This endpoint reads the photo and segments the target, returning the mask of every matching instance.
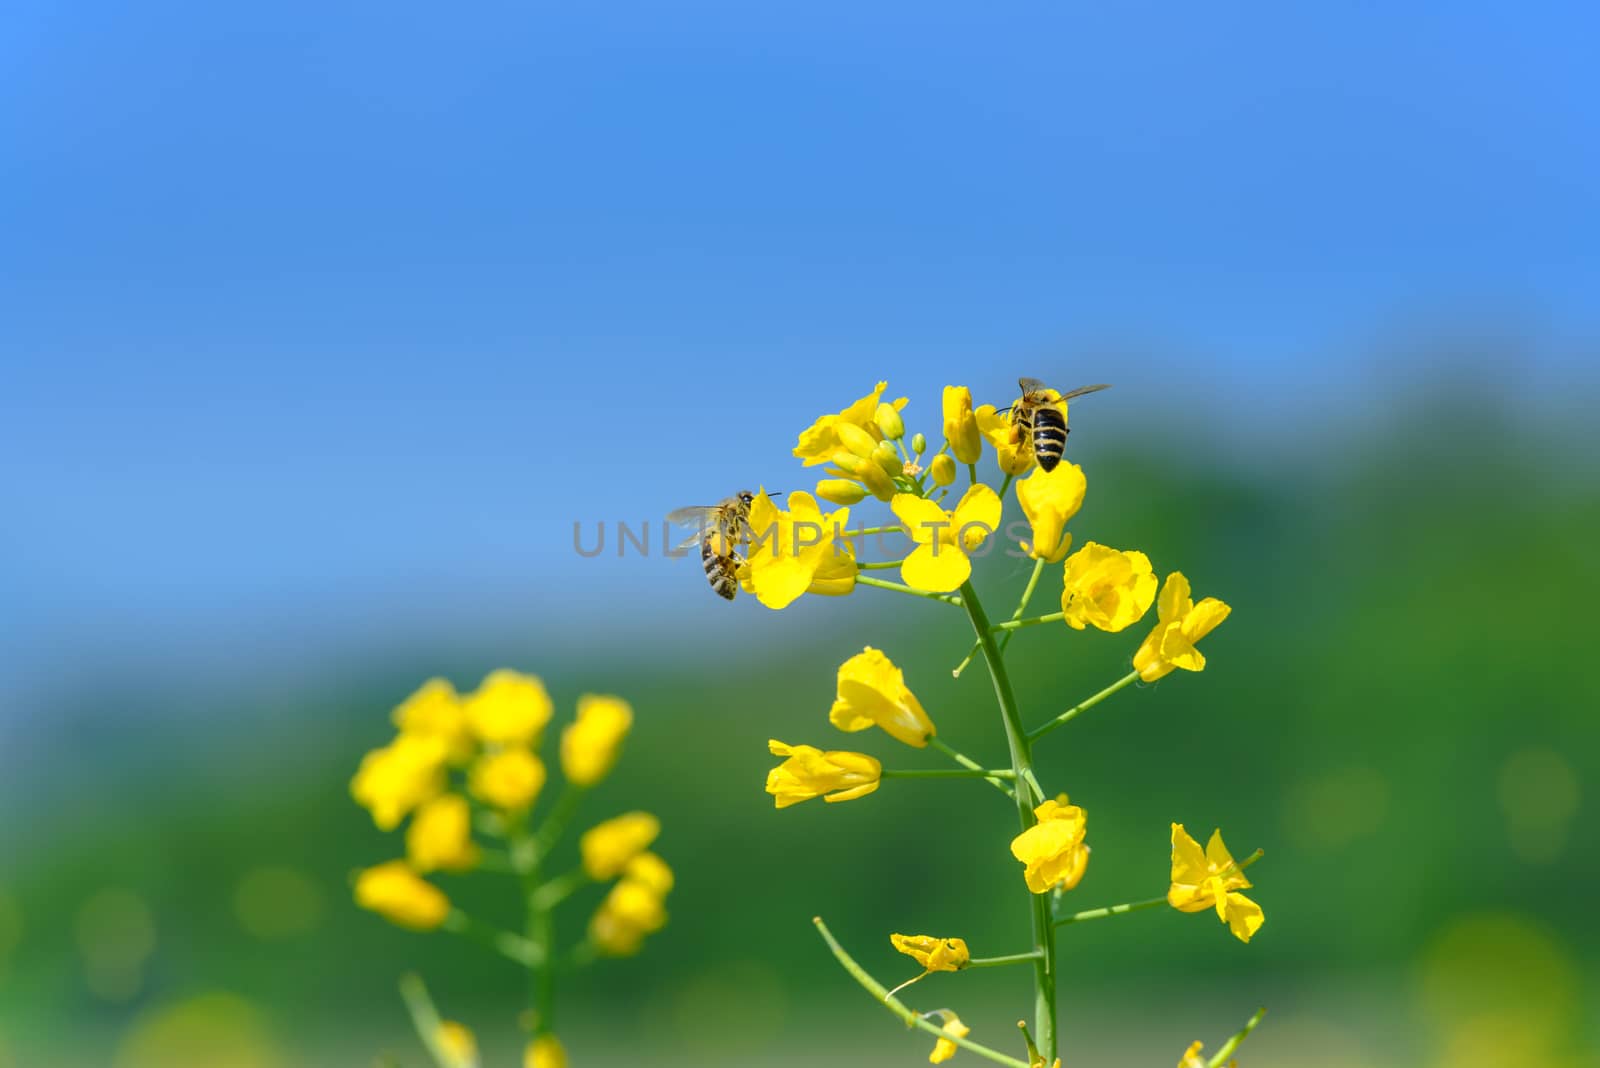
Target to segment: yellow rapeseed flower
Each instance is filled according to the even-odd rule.
[[[903,673],[881,651],[868,647],[841,665],[837,679],[837,697],[830,710],[830,722],[843,731],[854,732],[878,726],[897,740],[917,748],[925,747],[928,739],[936,734],[935,726],[905,683]]]
[[[441,678],[433,678],[426,682],[395,709],[392,717],[395,728],[406,734],[437,738],[444,741],[451,763],[464,763],[470,756],[475,743],[466,721],[461,700],[450,682]]]
[[[837,427],[842,424],[864,430],[876,437],[883,433],[874,417],[887,385],[887,381],[880,381],[872,391],[838,413],[819,417],[813,424],[800,434],[793,455],[803,460],[805,466],[812,466],[830,461],[837,450],[843,447]],[[893,402],[892,407],[897,411],[903,408],[907,402],[905,397]]]
[[[1218,599],[1209,597],[1196,604],[1192,601],[1189,582],[1181,572],[1173,572],[1167,576],[1158,598],[1158,623],[1141,645],[1133,658],[1133,665],[1145,682],[1157,681],[1176,668],[1192,671],[1202,671],[1207,661],[1195,644],[1228,617],[1231,607]]]
[[[436,1043],[447,1068],[476,1068],[479,1062],[477,1045],[474,1033],[463,1024],[446,1020],[439,1023],[435,1036]]]
[[[487,804],[504,811],[518,811],[530,807],[544,786],[548,774],[543,761],[528,749],[515,746],[482,754],[471,766],[468,777],[468,788],[473,795]]]
[[[1034,894],[1042,894],[1057,886],[1070,890],[1081,880],[1087,865],[1090,850],[1086,843],[1086,814],[1081,807],[1069,804],[1065,794],[1055,800],[1047,800],[1035,809],[1036,825],[1022,832],[1011,843],[1010,848],[1014,857],[1025,864],[1024,876],[1027,886]]]
[[[375,824],[382,830],[392,830],[414,808],[438,794],[445,786],[444,766],[449,754],[446,743],[434,736],[401,734],[388,745],[366,754],[350,784],[351,797],[370,811]]]
[[[1022,548],[1036,558],[1053,563],[1063,559],[1071,545],[1072,535],[1065,530],[1066,524],[1081,508],[1086,492],[1086,479],[1080,466],[1062,461],[1050,473],[1040,469],[1015,484],[1018,501],[1031,527],[1032,544],[1024,543]]]
[[[418,808],[406,832],[407,857],[414,869],[421,873],[441,869],[456,871],[468,870],[476,865],[480,857],[479,849],[471,839],[471,815],[469,802],[457,793],[446,793],[427,802]]]
[[[917,589],[933,592],[948,592],[958,589],[971,574],[971,564],[967,554],[979,548],[1000,525],[1002,505],[994,491],[986,485],[978,484],[968,489],[953,512],[947,512],[936,503],[912,494],[896,494],[890,506],[918,547],[902,562],[901,573],[904,582]]]
[[[553,704],[539,677],[505,669],[490,673],[475,692],[463,699],[467,722],[475,735],[486,744],[533,746],[553,713]]]
[[[954,460],[950,455],[942,453],[933,457],[928,466],[929,473],[935,484],[941,486],[949,486],[955,482],[957,475],[957,468]]]
[[[992,405],[983,405],[976,409],[975,416],[980,432],[996,450],[997,462],[1002,472],[1015,476],[1027,472],[1035,463],[1031,440],[1014,425],[1008,414],[1002,414]]]
[[[941,938],[925,935],[908,936],[901,934],[891,934],[890,942],[897,951],[911,957],[927,971],[956,971],[965,967],[970,960],[970,953],[964,940],[960,938]]]
[[[568,1068],[568,1058],[563,1045],[554,1034],[545,1034],[536,1038],[526,1046],[523,1059],[523,1068]]]
[[[824,515],[810,493],[796,492],[788,495],[789,512],[778,509],[763,489],[753,501],[748,519],[752,533],[747,569],[748,585],[763,605],[777,610],[787,606],[807,592],[846,593],[854,586],[856,565],[847,540],[840,536],[850,520],[848,507]]]
[[[867,754],[847,751],[823,751],[808,745],[791,746],[776,740],[769,740],[769,752],[788,759],[768,773],[765,790],[775,798],[775,807],[781,809],[822,795],[827,802],[846,801],[864,796],[878,789],[882,763]]]
[[[944,1062],[952,1058],[960,1047],[948,1039],[940,1036],[929,1057],[929,1062],[935,1064]],[[963,1023],[955,1013],[946,1010],[942,1015],[944,1029],[963,1039],[970,1035],[971,1028]]]
[[[630,705],[620,698],[609,696],[583,695],[578,702],[576,720],[563,730],[560,746],[560,758],[564,776],[569,783],[578,786],[592,786],[608,774],[616,762],[621,745],[632,725],[633,715]]]
[[[637,882],[649,888],[659,895],[664,896],[672,890],[675,884],[674,873],[668,864],[658,855],[652,852],[643,852],[631,859],[624,868],[624,878]]]
[[[622,872],[628,863],[650,846],[660,833],[660,822],[654,815],[639,810],[612,818],[587,830],[580,838],[580,851],[584,868],[591,878],[599,881],[612,878]]]
[[[1191,913],[1214,908],[1220,920],[1226,923],[1237,938],[1247,943],[1264,922],[1263,910],[1254,901],[1237,892],[1252,886],[1225,846],[1219,830],[1215,830],[1204,852],[1179,822],[1171,825],[1172,857],[1168,903],[1178,910]]]
[[[450,902],[443,892],[415,874],[405,861],[395,860],[363,870],[357,877],[354,890],[355,901],[360,907],[376,912],[397,925],[423,931],[434,929],[442,924],[450,911]]]
[[[1061,606],[1068,626],[1081,630],[1090,625],[1108,632],[1121,631],[1142,618],[1155,598],[1157,583],[1148,556],[1138,551],[1120,551],[1090,541],[1066,560]]]
[[[1176,1068],[1207,1068],[1209,1062],[1200,1054],[1204,1044],[1198,1040],[1189,1045]]]
[[[623,879],[614,886],[591,918],[589,929],[589,938],[600,951],[609,956],[626,956],[637,952],[645,936],[660,929],[668,921],[661,895],[645,884],[631,879]]]
[[[975,463],[981,455],[982,439],[974,413],[971,392],[967,386],[946,386],[943,391],[942,404],[945,437],[956,461],[967,464]]]

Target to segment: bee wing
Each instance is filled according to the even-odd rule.
[[[720,511],[720,506],[691,506],[672,510],[665,517],[666,522],[675,525],[689,526],[704,525],[707,520],[712,518]]]
[[[1019,386],[1024,394],[1036,393],[1044,391],[1049,388],[1041,381],[1035,378],[1027,377],[1023,377],[1019,379]]]
[[[1059,400],[1064,401],[1087,394],[1111,388],[1109,384],[1097,384],[1077,388],[1062,395]]]

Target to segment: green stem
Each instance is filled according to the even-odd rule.
[[[983,770],[979,764],[935,737],[929,737],[928,742],[929,746],[943,753],[965,768],[973,770]],[[1015,798],[1015,793],[1012,787],[1006,785],[1001,779],[989,778],[985,780],[1009,797]]]
[[[1208,1068],[1222,1068],[1231,1056],[1256,1027],[1265,1015],[1266,1008],[1262,1007],[1250,1018],[1241,1030],[1232,1036],[1208,1062]]]
[[[986,615],[969,580],[961,586],[961,596],[990,673],[1005,730],[1013,768],[1019,782],[1016,794],[1020,827],[1024,832],[1036,824],[1036,819],[1023,783],[1031,784],[1039,798],[1043,796],[1033,772],[1030,744],[1023,727],[1009,676]],[[1047,896],[1030,894],[1030,908],[1035,949],[1041,954],[1034,962],[1035,982],[1035,1022],[1046,1064],[1057,1056],[1057,1010],[1055,994],[1056,972],[1054,930]]]
[[[1030,732],[1027,737],[1030,743],[1038,739],[1124,688],[1140,678],[1138,671],[1133,671],[1096,694]]]
[[[1015,476],[1010,473],[1006,473],[997,495],[1003,500]]]
[[[857,584],[872,586],[884,589],[916,596],[957,606],[961,605],[960,598],[950,594],[937,593],[915,589],[904,584],[875,579],[859,574],[856,579]]]
[[[880,774],[882,778],[903,778],[907,779],[924,778],[930,779],[941,778],[967,778],[1014,779],[1014,771],[1007,769],[988,769],[978,768],[972,769],[963,768],[959,769],[883,769]]]
[[[1126,914],[1156,907],[1167,904],[1167,898],[1163,896],[1157,898],[1081,911],[1056,920],[1055,926],[1064,926],[1072,923]]]
[[[1011,618],[1012,622],[1020,621],[1024,615],[1030,602],[1047,561],[1042,558],[1038,558],[1016,608]],[[1008,631],[1001,636],[997,645],[1003,653],[1012,637],[1012,632]]]
[[[450,1068],[451,1060],[439,1040],[439,1035],[441,1020],[423,981],[418,974],[407,972],[399,980],[399,989],[415,1030],[435,1063],[442,1068]]]
[[[1041,955],[1039,951],[1035,950],[1030,952],[985,958],[973,958],[966,964],[964,968],[976,968],[1001,966],[1019,963],[1028,963],[1039,959]]]
[[[1030,1068],[1026,1063],[969,1040],[934,1024],[889,995],[888,990],[861,967],[839,944],[820,917],[814,917],[813,922],[835,957],[851,976],[878,1001],[910,1027],[916,1027],[996,1063],[1015,1068]]]
[[[539,967],[545,959],[544,951],[534,942],[522,935],[496,927],[478,920],[459,910],[452,908],[442,925],[444,929],[478,943],[527,968]]]
[[[903,564],[905,560],[895,560],[893,561],[863,562],[857,562],[857,566],[858,570],[884,570],[900,568]]]
[[[576,810],[583,793],[582,789],[567,783],[563,788],[551,810],[533,837],[532,842],[536,850],[535,861],[541,860],[560,836]]]
[[[871,527],[843,531],[846,539],[857,536],[868,536],[892,533],[906,534],[905,528],[900,525]]]
[[[1045,615],[1023,619],[1015,619],[994,625],[992,629],[998,632],[1011,631],[1025,627],[1064,620],[1065,615],[1062,611]]]
[[[975,462],[967,464],[969,475],[970,485],[976,485],[978,480],[976,472]]]
[[[534,891],[533,900],[536,906],[547,911],[551,909],[591,881],[586,871],[578,868],[550,880]]]

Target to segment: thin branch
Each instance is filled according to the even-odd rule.
[[[1132,671],[1098,693],[1086,699],[1067,711],[1041,725],[1028,733],[1028,740],[1032,742],[1068,722],[1080,714],[1138,680],[1140,676],[1137,671]]]
[[[994,967],[1020,963],[1029,963],[1037,959],[1042,955],[1038,949],[1028,952],[994,957],[970,959],[964,968],[973,968]]]
[[[1030,1068],[1026,1063],[979,1044],[934,1024],[889,995],[888,991],[860,966],[839,944],[820,917],[814,917],[813,922],[835,957],[850,975],[880,1003],[909,1026],[918,1028],[996,1063],[1015,1068]]]
[[[959,607],[962,603],[959,597],[949,594],[919,590],[904,584],[881,580],[858,574],[856,578],[857,584],[872,586],[937,601]]]
[[[984,770],[979,764],[935,737],[929,737],[928,742],[929,746],[943,753],[965,768],[973,770]],[[998,778],[986,778],[988,782],[1005,795],[1015,800],[1014,790]]]
[[[441,1020],[423,981],[418,974],[407,972],[400,978],[399,989],[415,1030],[435,1063],[441,1068],[450,1068],[453,1062],[439,1040]]]
[[[1009,769],[960,768],[958,769],[883,769],[880,774],[882,778],[900,778],[905,779],[928,778],[966,778],[1015,779],[1015,772]]]
[[[1232,1036],[1208,1062],[1208,1068],[1222,1068],[1243,1041],[1247,1038],[1260,1022],[1267,1010],[1262,1006],[1247,1022],[1241,1030]]]
[[[1086,910],[1057,919],[1053,922],[1058,927],[1077,922],[1126,914],[1167,904],[1167,898],[1164,896],[1137,902],[1121,904]]]

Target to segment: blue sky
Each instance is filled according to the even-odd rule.
[[[567,552],[573,516],[648,516],[752,482],[793,479],[786,455],[797,429],[886,377],[930,413],[940,385],[960,379],[995,394],[1019,374],[1119,384],[1109,421],[1197,411],[1248,394],[1227,432],[1270,438],[1344,405],[1394,373],[1381,339],[1505,329],[1532,344],[1521,378],[1559,408],[1576,377],[1592,383],[1600,234],[1594,14],[1574,5],[1014,5],[766,5],[22,4],[9,7],[0,58],[0,371],[3,381],[0,637],[33,665],[182,656],[217,642],[234,652],[419,628],[444,640],[471,623],[525,613],[530,592],[554,614],[627,582],[663,596],[681,580],[624,566],[580,575]]]

